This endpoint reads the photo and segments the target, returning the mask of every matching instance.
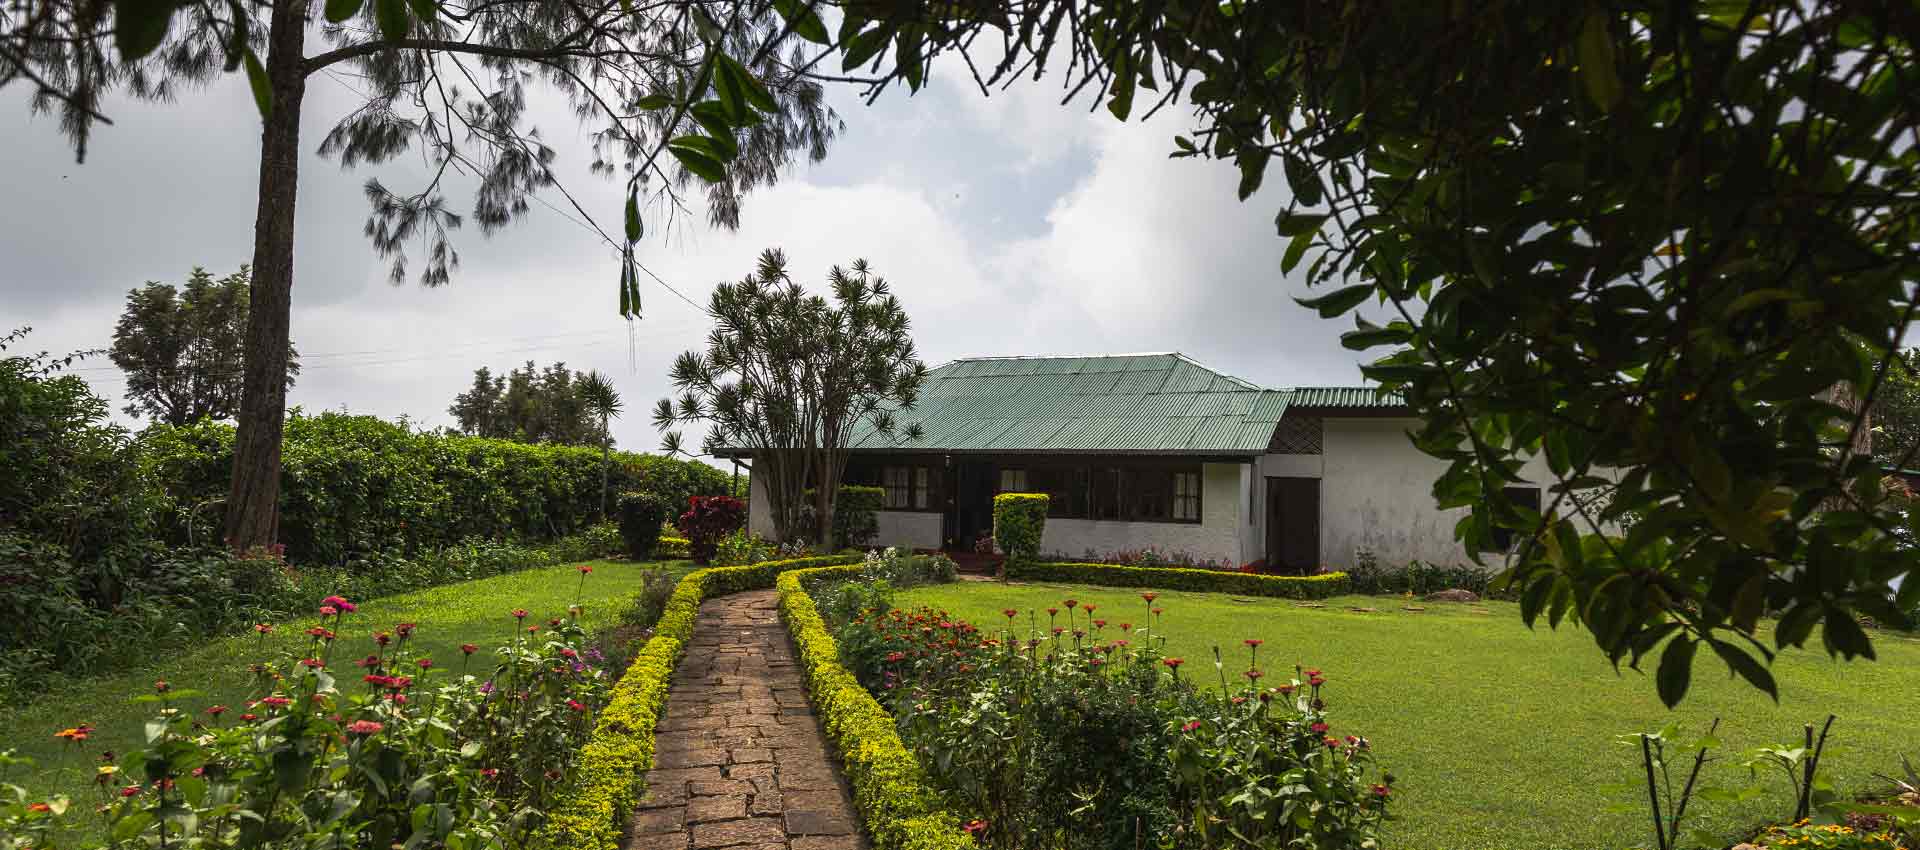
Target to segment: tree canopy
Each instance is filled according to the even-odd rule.
[[[185,425],[203,418],[226,420],[237,415],[242,388],[244,341],[247,326],[250,272],[244,265],[234,273],[216,280],[206,269],[195,267],[182,287],[151,281],[127,294],[126,307],[116,325],[108,357],[126,373],[128,416],[145,416],[170,425]],[[290,345],[285,367],[288,387],[299,372],[298,353]]]
[[[1328,290],[1304,303],[1329,318],[1353,315],[1347,347],[1384,353],[1363,371],[1423,417],[1416,444],[1449,466],[1432,491],[1440,507],[1471,509],[1456,530],[1470,552],[1484,550],[1498,528],[1525,534],[1505,570],[1528,622],[1581,622],[1616,665],[1658,652],[1657,690],[1670,705],[1682,699],[1702,645],[1757,688],[1776,691],[1765,661],[1814,635],[1835,656],[1874,656],[1859,615],[1897,623],[1920,601],[1902,499],[1889,498],[1877,460],[1854,449],[1920,301],[1916,201],[1920,196],[1920,69],[1912,56],[1920,12],[1903,0],[1692,0],[1672,3],[1196,2],[1189,0],[1017,0],[884,9],[848,3],[836,43],[843,66],[917,87],[943,56],[986,89],[1047,70],[1065,73],[1071,95],[1092,91],[1118,119],[1172,105],[1193,108],[1196,130],[1172,141],[1172,156],[1232,160],[1244,201],[1275,173],[1289,191],[1274,226],[1287,245],[1282,267]],[[1514,504],[1503,492],[1528,457],[1543,455],[1554,477],[1540,511]],[[1764,613],[1780,615],[1769,646],[1756,632]]]
[[[660,399],[653,414],[668,453],[682,453],[682,438],[675,425],[706,422],[705,453],[714,454],[730,450],[748,450],[778,536],[787,541],[800,535],[803,507],[811,507],[814,517],[830,517],[846,464],[848,442],[863,423],[888,436],[897,432],[893,411],[912,407],[927,373],[911,338],[911,321],[885,279],[874,275],[865,260],[856,260],[848,270],[835,265],[827,276],[833,299],[808,294],[787,272],[785,256],[777,248],[764,251],[754,272],[738,282],[717,285],[708,309],[715,322],[705,353],[689,351],[677,357],[670,375],[679,400]],[[831,545],[832,522],[814,525],[820,544]],[[917,438],[917,422],[899,432]],[[812,505],[804,505],[807,489],[814,491]]]
[[[602,446],[605,391],[613,389],[603,376],[599,376],[605,386],[595,386],[595,374],[568,369],[564,362],[542,368],[529,361],[501,376],[483,366],[475,371],[472,387],[457,396],[447,412],[456,419],[457,429],[462,434],[527,442],[587,446]],[[605,411],[608,417],[618,414],[618,393],[613,394],[614,410]]]

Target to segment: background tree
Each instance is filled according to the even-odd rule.
[[[1527,622],[1581,622],[1616,665],[1658,653],[1657,690],[1670,705],[1683,697],[1703,644],[1752,685],[1775,692],[1767,664],[1776,648],[1804,645],[1817,626],[1830,654],[1873,657],[1857,614],[1896,623],[1920,601],[1920,552],[1905,544],[1903,500],[1888,498],[1875,459],[1853,450],[1920,303],[1920,120],[1919,13],[1909,0],[1785,0],[1539,3],[1186,3],[1161,0],[971,0],[903,9],[846,3],[836,43],[845,70],[867,68],[917,89],[939,56],[957,54],[982,88],[1063,69],[1068,98],[1089,91],[1124,121],[1141,95],[1195,110],[1196,131],[1173,140],[1173,155],[1233,160],[1243,201],[1278,171],[1289,192],[1274,224],[1287,245],[1281,266],[1332,290],[1304,303],[1329,318],[1356,313],[1347,347],[1388,353],[1363,371],[1423,418],[1415,443],[1449,465],[1433,489],[1439,506],[1470,509],[1456,531],[1470,552],[1487,550],[1497,528],[1523,534],[1504,574]],[[1535,512],[1503,494],[1528,458],[1542,456],[1551,472],[1546,503]],[[1780,615],[1769,647],[1755,632],[1764,613]],[[1614,520],[1639,516],[1624,534]]]
[[[243,265],[237,272],[217,280],[203,268],[195,268],[182,288],[151,281],[128,293],[126,306],[116,326],[108,357],[127,374],[128,416],[146,416],[170,425],[185,425],[203,418],[223,420],[236,416],[241,396],[245,336],[249,301],[250,270]],[[291,387],[299,370],[298,355],[289,342],[285,366],[287,386]]]
[[[553,152],[527,120],[530,87],[540,83],[570,100],[593,140],[595,172],[626,178],[625,226],[601,235],[622,253],[620,310],[637,317],[640,308],[634,247],[643,234],[641,207],[684,212],[683,191],[695,176],[705,182],[708,221],[732,228],[745,192],[771,182],[796,153],[821,159],[839,124],[806,71],[812,61],[802,41],[827,41],[825,29],[807,6],[792,8],[797,24],[785,25],[768,4],[731,0],[645,4],[551,0],[506,3],[447,0],[273,0],[194,4],[181,0],[30,0],[0,6],[0,83],[30,86],[32,109],[55,111],[81,158],[109,94],[168,101],[180,87],[244,69],[263,120],[250,313],[236,454],[226,516],[227,538],[239,550],[273,542],[276,533],[301,122],[306,80],[320,71],[350,69],[365,100],[337,122],[318,147],[347,166],[380,164],[411,150],[422,154],[432,171],[423,185],[396,191],[369,179],[367,232],[378,254],[391,259],[393,280],[404,279],[409,244],[424,253],[418,279],[427,286],[446,284],[459,259],[447,237],[466,220],[448,207],[447,186],[460,181],[475,186],[472,216],[489,235],[527,211],[529,195],[554,186]]]
[[[457,395],[447,412],[456,418],[457,430],[465,434],[525,442],[591,446],[601,444],[605,428],[597,405],[608,399],[594,396],[590,386],[592,374],[569,370],[563,362],[540,368],[531,360],[521,366],[500,377],[483,367],[475,371],[474,383],[467,392]],[[615,392],[613,416],[618,416],[619,399]]]
[[[610,512],[610,464],[609,455],[613,441],[610,431],[610,421],[623,413],[623,400],[609,377],[595,369],[578,380],[575,385],[578,395],[583,401],[589,414],[598,419],[598,440],[602,454],[602,494],[601,505],[603,516]]]
[[[666,429],[689,422],[706,422],[705,452],[710,455],[722,447],[750,449],[777,534],[784,541],[797,537],[805,489],[813,488],[815,517],[832,517],[835,496],[846,466],[848,441],[863,423],[888,436],[896,432],[893,410],[912,408],[927,371],[911,340],[909,319],[884,278],[874,277],[864,260],[856,260],[850,271],[835,265],[828,275],[834,300],[808,294],[787,274],[785,256],[775,248],[762,253],[755,271],[740,281],[717,286],[707,311],[716,320],[705,354],[688,351],[677,357],[670,374],[680,402],[660,399],[653,417],[668,453],[682,452],[682,434]],[[817,522],[817,543],[831,546],[832,522]],[[901,432],[910,439],[920,436],[917,422]]]
[[[1879,393],[1875,397],[1870,420],[1873,425],[1873,450],[1875,458],[1883,464],[1893,465],[1912,461],[1916,446],[1920,446],[1920,349],[1908,348],[1890,358]]]

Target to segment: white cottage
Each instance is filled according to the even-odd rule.
[[[911,442],[864,430],[853,438],[846,482],[884,487],[886,509],[880,513],[877,544],[915,549],[967,550],[992,528],[992,498],[998,492],[1044,492],[1053,496],[1041,550],[1074,558],[1148,548],[1225,565],[1264,561],[1276,569],[1348,566],[1363,547],[1387,564],[1419,560],[1447,564],[1468,560],[1452,529],[1465,510],[1437,511],[1430,490],[1445,464],[1414,449],[1406,433],[1416,424],[1401,400],[1361,387],[1268,389],[1214,371],[1175,352],[1091,357],[966,358],[932,369],[915,408],[897,413],[898,424],[920,423],[923,434]],[[774,528],[756,476],[750,506],[749,529],[771,537]],[[1520,487],[1513,496],[1538,506],[1539,488]],[[1543,481],[1544,469],[1522,472]]]

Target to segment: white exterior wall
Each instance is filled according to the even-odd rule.
[[[765,486],[759,476],[751,476],[750,484],[747,527],[749,532],[767,539],[775,539],[775,526],[769,509],[770,501],[766,493]]]
[[[1320,478],[1320,549],[1322,562],[1332,570],[1351,566],[1357,548],[1370,548],[1385,566],[1417,560],[1445,564],[1470,564],[1471,558],[1452,533],[1456,523],[1469,512],[1466,508],[1439,510],[1433,505],[1432,484],[1446,470],[1445,462],[1418,451],[1406,434],[1418,421],[1405,418],[1324,419],[1322,455],[1264,455],[1254,467],[1250,484],[1254,508],[1243,541],[1250,553],[1264,553],[1266,529],[1266,477]],[[1521,477],[1540,485],[1551,480],[1543,458],[1535,457],[1521,469]]]
[[[1201,523],[1107,521],[1084,519],[1048,518],[1044,529],[1040,551],[1045,555],[1059,555],[1078,560],[1090,549],[1100,555],[1152,547],[1166,554],[1186,554],[1196,559],[1238,564],[1242,563],[1241,539],[1245,502],[1243,498],[1242,464],[1203,463]]]
[[[897,547],[904,550],[923,549],[938,549],[942,546],[943,514],[937,512],[915,511],[890,511],[882,510],[875,513],[878,531],[872,545],[879,547]]]

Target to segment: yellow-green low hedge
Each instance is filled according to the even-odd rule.
[[[683,577],[670,598],[652,636],[614,687],[609,703],[599,714],[594,731],[576,759],[570,792],[542,826],[531,846],[559,850],[618,850],[624,820],[643,789],[642,775],[653,765],[655,729],[666,702],[669,681],[686,642],[691,638],[701,603],[706,597],[773,586],[775,577],[790,570],[858,562],[858,556],[838,555],[773,561],[747,566],[698,570]]]
[[[690,557],[689,541],[682,537],[663,535],[657,541],[653,556],[658,559],[684,559]]]
[[[784,572],[776,579],[782,613],[793,637],[812,699],[823,719],[827,734],[839,753],[858,807],[876,850],[953,850],[976,847],[972,837],[964,832],[957,816],[944,808],[917,761],[898,736],[894,720],[839,661],[838,649],[806,588],[821,580],[858,576],[860,566],[827,566]]]
[[[1007,576],[1014,579],[1122,587],[1143,587],[1172,590],[1225,593],[1298,599],[1322,599],[1350,592],[1351,583],[1347,573],[1337,572],[1308,576],[1280,576],[1207,569],[1133,567],[1102,564],[1050,562],[1017,564],[1009,562]]]

